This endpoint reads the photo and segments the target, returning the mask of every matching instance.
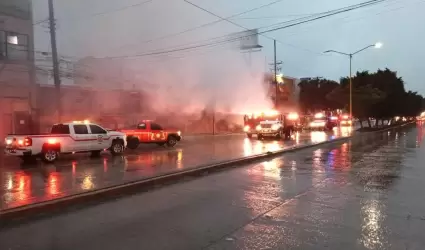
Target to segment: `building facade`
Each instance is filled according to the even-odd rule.
[[[30,0],[0,0],[0,137],[2,138],[9,133],[24,133],[32,130],[32,120],[31,115],[35,110],[34,79],[34,69],[33,50],[34,52],[33,39],[32,5]]]
[[[299,106],[299,88],[298,84],[300,83],[300,79],[283,75],[276,75],[277,89],[276,84],[274,80],[274,76],[271,74],[266,74],[265,77],[265,86],[267,90],[267,95],[275,104],[277,99],[277,103],[278,107],[277,108],[283,111],[294,111],[298,110]]]

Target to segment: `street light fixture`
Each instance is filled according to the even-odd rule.
[[[347,56],[349,57],[350,72],[349,79],[349,94],[350,100],[349,104],[350,114],[350,119],[352,119],[352,59],[353,55],[355,55],[367,49],[372,47],[380,49],[383,45],[381,42],[377,42],[377,43],[369,45],[363,48],[352,53],[346,53],[338,51],[333,50],[329,50],[322,52],[325,53],[335,53]]]
[[[379,48],[378,49],[382,47],[384,45],[382,43],[378,42],[375,44],[375,48]]]

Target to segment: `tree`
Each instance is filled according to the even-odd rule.
[[[353,116],[358,118],[361,122],[365,120],[368,122],[369,127],[371,127],[371,123],[369,118],[371,117],[373,110],[373,106],[386,98],[385,93],[375,88],[370,85],[366,86],[362,86],[358,87],[352,89],[352,96],[353,104],[352,108]],[[345,107],[349,107],[350,92],[348,86],[340,86],[327,95],[326,98],[341,105]]]
[[[417,92],[408,91],[404,96],[403,99],[403,104],[404,108],[402,111],[401,115],[411,117],[418,116],[423,110],[422,104],[424,99],[421,95],[417,94]]]
[[[301,110],[304,112],[320,110],[329,109],[335,109],[342,108],[340,104],[326,98],[327,94],[333,91],[334,89],[339,87],[338,83],[334,81],[325,79],[312,79],[310,80],[305,80],[301,81],[298,85],[300,89],[299,99]]]
[[[374,73],[370,73],[367,71],[357,72],[355,76],[352,79],[353,89],[362,88],[366,86],[369,86],[374,89],[378,90],[383,93],[385,97],[381,99],[373,105],[369,107],[368,115],[377,119],[377,124],[381,121],[393,119],[396,116],[411,116],[420,109],[423,98],[416,93],[410,92],[406,92],[403,79],[397,75],[397,72],[386,69],[378,71]],[[341,86],[348,87],[349,81],[349,77],[341,78]],[[354,106],[355,101],[353,101]]]

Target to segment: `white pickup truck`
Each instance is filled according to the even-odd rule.
[[[99,155],[101,151],[108,150],[114,155],[119,155],[123,153],[126,146],[126,134],[114,131],[109,131],[96,124],[85,121],[86,122],[76,122],[56,124],[52,126],[51,133],[47,134],[21,135],[14,134],[8,135],[5,139],[5,153],[8,155],[19,156],[24,160],[28,160],[34,157],[39,157],[46,162],[53,162],[58,159],[59,154],[65,154],[81,152],[90,152],[94,155]]]

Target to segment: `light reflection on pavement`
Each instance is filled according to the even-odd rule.
[[[40,162],[29,166],[22,165],[17,158],[0,156],[0,179],[1,183],[0,198],[0,210],[21,206],[106,187],[131,181],[143,179],[208,164],[220,162],[232,159],[280,150],[289,147],[302,144],[322,142],[326,140],[350,135],[351,131],[349,128],[341,128],[328,133],[322,132],[309,132],[297,133],[290,141],[276,140],[267,140],[261,141],[254,139],[249,139],[244,136],[219,137],[211,139],[192,141],[182,141],[176,148],[170,149],[151,145],[143,146],[135,151],[129,151],[124,157],[112,157],[107,154],[99,158],[92,158],[88,156],[68,155],[56,163],[48,165]]]
[[[289,153],[270,160],[220,172],[135,195],[83,208],[76,208],[54,216],[48,216],[0,231],[0,242],[5,249],[24,249],[43,250],[47,249],[82,250],[101,249],[105,250],[122,249],[182,250],[193,249],[223,250],[228,249],[348,249],[423,249],[425,225],[425,194],[422,190],[425,177],[425,144],[423,140],[425,133],[423,125],[416,128],[409,128],[357,137],[344,142],[324,145]]]

